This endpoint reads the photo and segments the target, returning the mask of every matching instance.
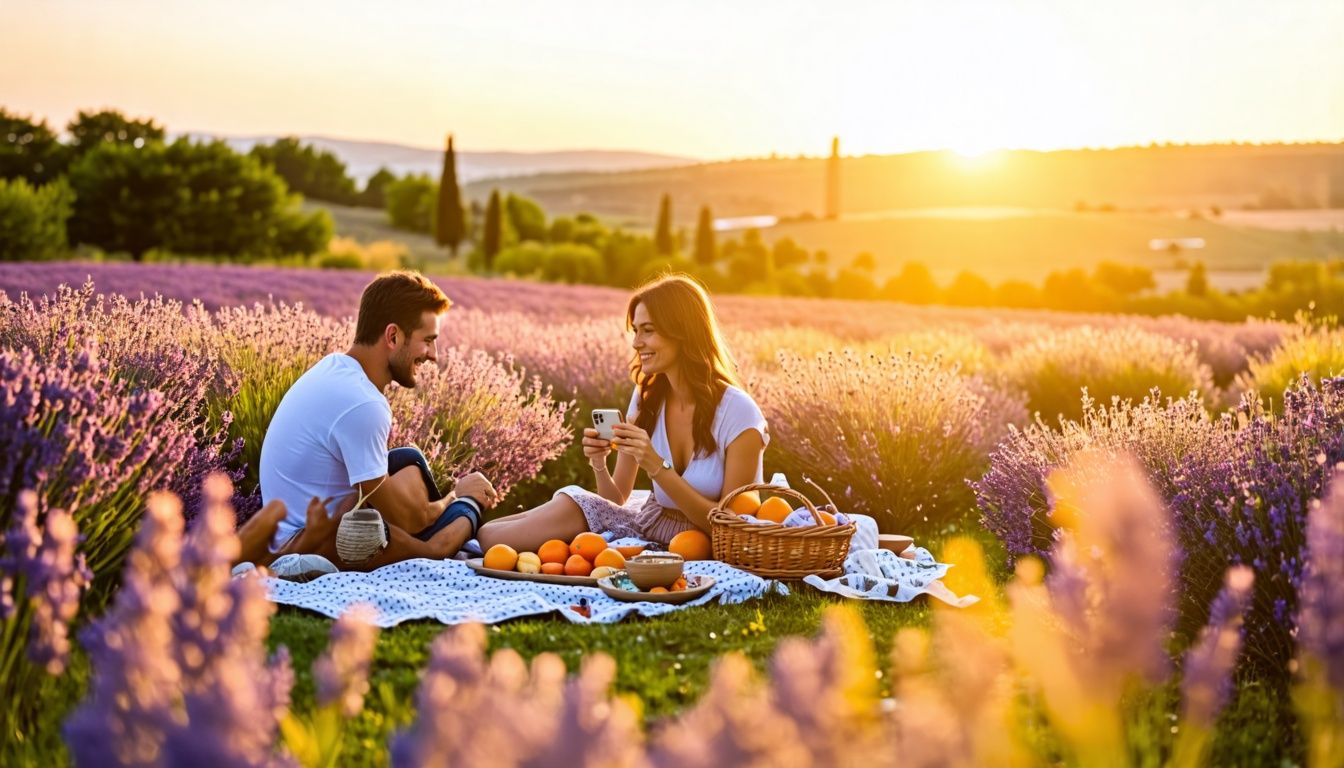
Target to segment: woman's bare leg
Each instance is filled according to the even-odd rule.
[[[567,495],[559,494],[544,504],[531,510],[492,521],[481,526],[477,538],[482,549],[487,550],[493,545],[503,543],[520,552],[527,551],[536,552],[543,543],[551,539],[558,539],[568,542],[577,534],[588,530],[586,519],[577,503]]]

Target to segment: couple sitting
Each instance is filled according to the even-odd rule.
[[[685,276],[664,277],[639,289],[630,300],[625,321],[632,335],[631,377],[635,385],[624,422],[614,426],[612,441],[602,440],[595,429],[584,429],[583,450],[595,473],[595,492],[568,485],[539,507],[481,524],[482,517],[499,499],[489,480],[477,472],[458,478],[449,494],[441,494],[423,454],[416,448],[387,449],[392,416],[384,391],[391,382],[414,388],[416,366],[435,362],[440,317],[451,304],[439,289],[418,273],[396,272],[377,277],[362,294],[354,343],[348,352],[328,355],[301,376],[284,396],[268,428],[261,453],[260,472],[264,508],[240,530],[243,560],[271,565],[279,576],[304,580],[337,570],[368,570],[413,557],[449,558],[475,537],[483,549],[502,542],[520,551],[535,551],[548,539],[570,540],[581,531],[606,532],[664,543],[681,531],[696,528],[709,532],[708,514],[724,493],[760,479],[768,431],[760,409],[739,385],[706,292]],[[355,526],[340,523],[360,499],[379,514],[359,522],[382,527],[381,535],[354,537]],[[652,482],[654,492],[638,511],[624,507],[642,469]],[[618,454],[613,472],[608,458],[613,449]]]

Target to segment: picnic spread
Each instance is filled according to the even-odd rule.
[[[803,507],[782,509],[776,520],[742,503],[733,505],[734,512],[711,511],[714,528],[713,553],[702,559],[685,559],[640,539],[589,536],[603,562],[619,561],[620,566],[591,568],[591,557],[568,571],[540,566],[534,553],[482,552],[473,539],[454,560],[412,559],[367,572],[349,571],[329,574],[305,583],[265,578],[271,601],[310,610],[335,618],[361,602],[377,609],[376,625],[386,628],[411,620],[429,619],[448,624],[475,622],[493,624],[517,617],[555,613],[573,623],[615,623],[632,614],[649,617],[712,603],[733,604],[771,594],[791,594],[785,578],[846,598],[905,603],[925,594],[959,608],[975,603],[978,597],[955,595],[940,581],[951,566],[938,563],[927,549],[912,546],[900,553],[879,547],[876,521],[869,517],[835,512],[833,506],[818,508],[800,494],[757,484],[725,496],[724,510],[735,496],[765,491],[801,501]],[[635,492],[626,504],[636,509],[648,492]],[[721,524],[735,529],[721,540]],[[612,554],[616,551],[633,553],[630,559]]]

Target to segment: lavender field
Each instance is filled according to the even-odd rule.
[[[277,268],[0,262],[0,481],[6,762],[27,762],[64,742],[75,764],[756,765],[1339,764],[1344,761],[1344,356],[1340,330],[1305,322],[1218,324],[1181,319],[911,307],[877,303],[734,296],[716,300],[731,348],[771,426],[765,471],[814,476],[844,509],[873,515],[887,532],[911,533],[956,565],[950,587],[983,596],[976,608],[908,613],[876,650],[858,615],[811,595],[769,602],[759,620],[742,626],[742,654],[704,654],[715,661],[694,695],[650,719],[639,700],[649,673],[625,668],[662,662],[624,647],[556,657],[566,637],[552,622],[526,632],[562,636],[530,654],[495,645],[479,627],[456,627],[437,637],[400,688],[370,686],[374,650],[394,641],[401,627],[381,638],[357,613],[330,626],[330,641],[309,668],[276,651],[274,626],[285,625],[254,580],[229,580],[235,525],[257,510],[256,461],[268,420],[289,384],[325,353],[346,348],[365,273]],[[415,390],[393,389],[394,443],[421,445],[437,475],[481,470],[506,494],[502,508],[544,500],[559,485],[585,480],[572,435],[592,407],[618,407],[629,399],[623,291],[474,278],[437,279],[455,305],[446,317],[437,368]],[[827,616],[816,639],[755,637],[788,625],[800,604]]]

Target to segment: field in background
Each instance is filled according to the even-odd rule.
[[[1295,232],[1229,225],[1217,220],[1185,218],[1170,215],[1128,212],[1094,213],[1040,210],[1005,210],[993,215],[981,215],[975,208],[958,215],[955,211],[903,212],[884,217],[858,216],[832,221],[786,222],[761,232],[767,242],[788,237],[809,250],[825,249],[833,266],[847,264],[855,254],[866,251],[876,256],[879,279],[897,273],[904,262],[919,261],[949,278],[962,270],[970,270],[993,282],[1015,278],[1038,284],[1050,271],[1079,267],[1089,269],[1104,261],[1161,270],[1183,269],[1186,264],[1201,260],[1211,272],[1260,272],[1273,261],[1292,259],[1318,260],[1344,254],[1344,231]],[[1204,248],[1176,251],[1151,249],[1150,240],[1202,237]]]

